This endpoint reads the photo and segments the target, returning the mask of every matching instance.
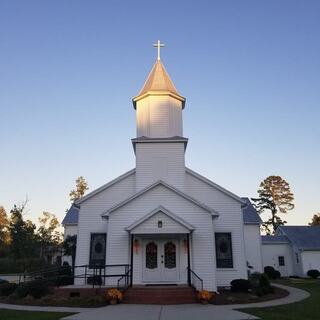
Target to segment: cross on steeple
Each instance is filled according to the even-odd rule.
[[[161,43],[159,39],[156,44],[152,45],[155,47],[157,47],[158,54],[157,57],[158,62],[160,59],[160,48],[165,46],[164,45],[164,44]]]

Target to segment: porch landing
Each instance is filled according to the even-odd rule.
[[[174,286],[168,285],[159,286],[157,285],[153,286],[134,286],[129,288],[125,293],[123,303],[132,304],[150,304],[161,305],[184,304],[188,304],[197,303],[197,294],[195,290],[191,287],[186,285],[178,285]]]

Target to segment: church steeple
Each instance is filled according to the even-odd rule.
[[[136,110],[137,124],[137,137],[159,138],[182,137],[183,133],[182,122],[182,110],[184,109],[186,99],[180,95],[173,83],[160,59],[160,47],[162,45],[159,40],[157,45],[158,51],[158,57],[142,88],[137,96],[133,98],[133,105]]]
[[[139,190],[158,180],[162,180],[183,190],[184,186],[185,166],[185,150],[188,139],[183,137],[183,129],[182,112],[184,108],[186,99],[180,95],[169,76],[160,59],[160,50],[161,44],[159,40],[157,44],[158,52],[158,57],[142,88],[137,96],[133,98],[133,104],[136,111],[137,133],[137,138],[131,140],[132,141],[136,156],[136,188]]]
[[[178,93],[178,92],[160,59],[160,48],[165,46],[161,43],[159,39],[157,43],[158,44],[154,44],[158,51],[157,60],[154,65],[147,78],[142,88],[137,96],[133,98],[133,105],[136,110],[136,105],[137,101],[138,101],[146,96],[150,95],[154,95],[156,94],[161,95],[168,94],[182,102],[182,108],[184,108],[186,99]]]

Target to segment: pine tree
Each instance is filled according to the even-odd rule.
[[[255,206],[259,213],[260,214],[267,210],[271,210],[271,217],[266,221],[264,221],[262,225],[265,230],[267,234],[274,233],[278,227],[278,226],[283,225],[288,222],[282,220],[278,213],[286,213],[294,208],[293,202],[294,198],[293,193],[291,193],[289,184],[283,179],[279,176],[270,176],[261,182],[258,192],[259,198],[252,198]]]

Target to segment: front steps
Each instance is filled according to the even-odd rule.
[[[197,294],[195,290],[191,287],[187,286],[134,286],[125,291],[123,303],[132,304],[152,304],[163,305],[176,304],[184,304],[197,303]]]

